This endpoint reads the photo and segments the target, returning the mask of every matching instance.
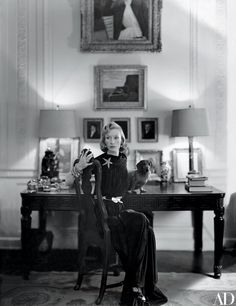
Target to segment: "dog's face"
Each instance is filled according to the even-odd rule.
[[[142,175],[146,175],[147,173],[151,173],[151,169],[152,163],[148,160],[142,160],[136,165],[138,172]]]

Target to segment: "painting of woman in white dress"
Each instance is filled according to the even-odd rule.
[[[137,51],[161,51],[160,29],[161,21],[161,16],[162,0],[81,0],[82,6],[81,4],[82,20],[81,51],[103,52],[112,51],[116,52]]]
[[[95,0],[94,13],[94,33],[97,40],[110,39],[121,40],[143,39],[147,40],[149,35],[148,31],[149,9],[149,0],[107,0],[105,1]]]

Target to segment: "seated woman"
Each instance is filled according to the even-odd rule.
[[[167,299],[157,286],[156,251],[155,238],[154,233],[146,216],[142,213],[129,209],[125,209],[122,200],[127,191],[127,183],[128,177],[126,152],[127,148],[124,134],[121,127],[113,121],[103,128],[100,144],[101,149],[104,153],[96,158],[101,164],[102,168],[102,193],[109,217],[108,222],[111,232],[112,243],[119,256],[125,272],[125,276],[123,289],[121,297],[120,305],[126,306],[142,305],[140,306],[149,305],[148,301],[153,302],[157,305],[161,305],[166,303]],[[89,151],[82,153],[79,158],[75,162],[72,171],[72,176],[80,176],[85,168],[92,164],[91,161],[93,154]]]

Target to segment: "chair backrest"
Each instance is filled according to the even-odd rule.
[[[107,222],[108,216],[106,208],[103,199],[101,191],[102,172],[102,168],[100,162],[94,159],[93,164],[85,169],[84,170],[81,178],[82,180],[82,184],[80,184],[80,178],[75,178],[75,187],[77,195],[79,198],[79,202],[81,206],[81,210],[83,210],[83,202],[81,198],[81,188],[84,195],[89,196],[94,206],[94,210],[100,235],[103,237],[105,233],[109,231],[109,228]],[[92,194],[92,189],[93,191],[91,180],[92,173],[96,174],[95,175],[95,194]]]

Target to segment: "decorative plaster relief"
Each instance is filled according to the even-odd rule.
[[[28,14],[27,0],[18,0],[17,3],[17,90],[16,123],[16,141],[18,145],[22,146],[26,144],[26,138],[25,136],[27,132],[27,128],[26,124],[25,117],[27,113],[28,97],[28,28],[27,30],[28,17],[27,12]]]
[[[25,102],[27,98],[27,57],[28,53],[27,28],[27,0],[18,0],[17,5],[18,3],[17,9],[18,7],[17,14],[17,76],[18,88],[17,86],[18,92],[18,101],[19,103],[24,105]]]
[[[45,94],[44,99],[48,106],[53,106],[49,103],[52,103],[54,99],[54,67],[53,65],[54,61],[53,57],[54,53],[54,48],[53,28],[53,24],[52,26],[54,16],[52,15],[54,2],[53,2],[49,0],[44,0],[44,25],[43,23],[44,29],[44,80],[44,84]]]
[[[190,25],[189,52],[189,95],[190,103],[194,103],[194,99],[199,96],[198,87],[198,21],[199,23],[198,14],[198,0],[194,1],[190,0],[190,4],[189,2],[190,8],[189,12],[190,18]]]
[[[216,100],[216,123],[217,121],[216,130],[216,150],[219,156],[223,156],[224,159],[226,159],[226,143],[222,144],[222,140],[226,138],[226,120],[227,102],[226,98],[227,82],[226,55],[226,1],[222,0],[216,0],[216,27],[217,31],[216,44],[216,53],[217,57],[216,74],[216,86],[215,88],[216,92],[215,96]]]

